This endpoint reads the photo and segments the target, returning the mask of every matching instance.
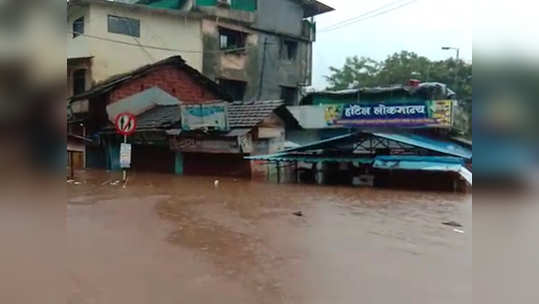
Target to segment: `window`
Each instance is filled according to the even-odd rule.
[[[219,31],[219,39],[220,49],[227,50],[245,48],[246,38],[246,33],[244,33],[228,29],[222,28]]]
[[[296,103],[297,98],[298,94],[298,89],[295,87],[289,87],[281,86],[281,98],[287,106],[288,105],[295,105]]]
[[[86,88],[86,70],[82,69],[80,69],[73,72],[73,95],[77,95],[82,93],[85,92]]]
[[[219,83],[225,92],[226,92],[232,97],[234,101],[242,101],[244,98],[245,93],[247,84],[246,82],[233,80],[223,79],[219,79]]]
[[[113,33],[122,34],[135,37],[140,37],[140,20],[125,17],[121,17],[109,15],[108,18],[108,32]]]
[[[298,47],[298,43],[297,41],[289,40],[283,40],[281,48],[281,58],[283,59],[292,61],[296,59],[297,55]]]
[[[84,17],[80,17],[73,22],[72,30],[73,34],[73,39],[81,35],[79,34],[84,34]]]

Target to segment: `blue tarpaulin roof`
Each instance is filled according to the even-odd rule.
[[[347,134],[320,141],[284,151],[282,152],[293,152],[314,150],[340,146],[357,142],[369,136],[379,137],[398,142],[419,148],[444,154],[468,159],[472,159],[472,150],[465,147],[453,141],[440,139],[412,133],[373,133],[360,132],[356,133]]]
[[[264,155],[246,157],[245,159],[254,160],[279,161],[286,162],[286,161],[311,162],[332,162],[336,163],[347,162],[359,163],[364,164],[370,164],[374,161],[372,157],[352,156],[337,156],[315,155],[296,154],[290,153],[276,153],[278,154]]]
[[[394,170],[430,171],[453,172],[458,174],[472,186],[472,174],[464,165],[464,161],[462,158],[452,157],[440,157],[418,156],[377,156],[372,166],[377,169]]]
[[[311,155],[288,153],[277,153],[277,154],[254,156],[246,157],[246,159],[253,160],[262,160],[280,162],[292,161],[305,162],[337,162],[358,163],[367,165],[372,164],[373,168],[385,170],[399,170],[422,171],[429,171],[452,172],[459,174],[463,178],[471,185],[472,183],[472,173],[464,166],[465,160],[459,157],[445,156],[427,156],[405,155],[394,155],[370,157],[366,156],[358,157],[337,157],[318,155]]]

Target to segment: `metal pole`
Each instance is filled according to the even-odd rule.
[[[458,48],[456,48],[456,62],[455,71],[454,86],[454,90],[457,91],[458,81],[459,62],[459,57],[460,49]]]
[[[127,172],[126,168],[123,168],[123,182],[125,183],[127,179]],[[124,135],[124,144],[128,143],[127,142],[127,135]]]

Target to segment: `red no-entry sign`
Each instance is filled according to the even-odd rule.
[[[115,123],[116,131],[120,134],[126,136],[128,136],[132,134],[136,131],[136,118],[133,114],[129,113],[121,113],[116,116]]]

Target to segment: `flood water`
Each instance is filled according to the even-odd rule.
[[[471,303],[472,195],[464,194],[307,185],[282,185],[220,178],[200,177],[178,177],[167,175],[132,173],[125,188],[115,182],[121,175],[98,171],[78,172],[76,182],[67,184],[69,199],[67,215],[69,291],[67,303],[220,303]],[[463,225],[459,233],[442,222],[454,221]],[[304,216],[293,215],[300,210]]]

